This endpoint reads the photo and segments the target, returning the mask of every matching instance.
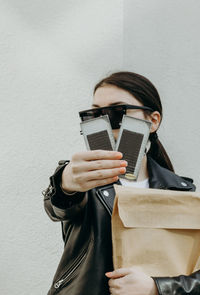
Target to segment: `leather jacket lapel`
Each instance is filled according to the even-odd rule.
[[[96,189],[96,194],[101,202],[104,206],[110,215],[112,215],[113,205],[114,205],[115,191],[113,186],[112,184],[110,185],[105,186],[97,188]]]
[[[192,182],[193,182],[193,180],[189,178],[182,177],[177,175],[171,171],[161,166],[154,160],[150,157],[148,157],[147,164],[149,175],[149,184],[150,188],[165,189],[173,190],[188,191],[195,191],[195,187]]]

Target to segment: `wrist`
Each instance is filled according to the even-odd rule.
[[[72,190],[71,190],[65,186],[65,182],[64,179],[65,181],[67,177],[67,183],[70,183],[71,181],[70,176],[69,178],[70,172],[70,168],[69,170],[70,163],[70,161],[65,167],[63,171],[62,172],[61,180],[60,183],[60,187],[63,193],[67,195],[73,195],[77,192]]]
[[[62,180],[60,183],[60,187],[63,193],[67,195],[71,196],[75,194],[77,193],[75,191],[71,191],[64,188],[63,188],[62,184]]]

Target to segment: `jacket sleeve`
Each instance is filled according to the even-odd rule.
[[[178,295],[187,295],[185,294],[195,295],[200,294],[200,270],[196,272],[195,272],[188,276],[182,275],[175,277],[153,277],[154,280],[158,290],[158,294],[161,295],[171,295],[169,294]]]
[[[60,186],[61,181],[62,173],[65,167],[70,161],[60,161],[59,164],[54,173],[50,178],[50,183],[47,189],[43,191],[44,199],[44,207],[46,212],[50,218],[54,221],[60,221],[69,220],[74,218],[78,216],[82,212],[84,208],[87,203],[87,192],[78,192],[73,195],[66,195],[62,190]]]

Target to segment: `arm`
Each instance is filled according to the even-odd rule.
[[[188,295],[186,294],[195,295],[200,295],[200,270],[188,276],[181,275],[176,277],[151,277],[147,275],[138,267],[133,267],[131,268],[125,268],[117,269],[112,272],[105,274],[110,279],[108,283],[110,288],[110,293],[113,295],[121,294],[128,295]]]
[[[106,185],[118,181],[118,174],[124,174],[126,170],[127,162],[119,159],[123,158],[120,152],[113,151],[96,150],[92,151],[81,152],[73,155],[71,161],[60,161],[58,166],[53,176],[50,177],[50,185],[44,193],[44,197],[45,209],[50,218],[54,221],[59,221],[71,219],[80,214],[87,203],[88,198],[86,193],[91,189],[100,186]]]
[[[195,295],[200,294],[200,271],[197,271],[188,276],[181,275],[176,277],[155,277],[153,278],[158,290],[158,294],[161,295],[166,295],[170,294],[177,295],[187,295],[185,294]]]
[[[54,173],[50,178],[50,184],[47,189],[43,192],[44,198],[44,207],[46,212],[50,218],[54,221],[60,221],[70,219],[74,217],[80,213],[85,206],[87,202],[87,192],[76,192],[72,195],[63,192],[60,185],[63,171],[66,166],[70,161],[59,161],[59,165],[56,169]]]

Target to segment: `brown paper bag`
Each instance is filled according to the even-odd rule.
[[[182,274],[188,275],[200,268],[200,193],[186,192],[153,189],[133,188],[114,185],[116,195],[112,217],[113,260],[115,269],[123,267],[140,266],[145,273],[151,276],[174,276]]]

